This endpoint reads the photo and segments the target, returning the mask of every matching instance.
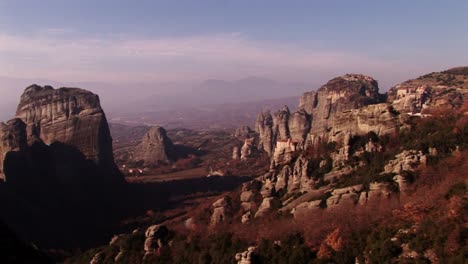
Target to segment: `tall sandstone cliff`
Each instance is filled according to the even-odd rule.
[[[70,245],[90,234],[108,225],[111,218],[115,216],[115,208],[124,204],[121,198],[127,190],[124,179],[114,162],[112,150],[112,141],[105,115],[100,105],[98,96],[86,90],[75,88],[65,88],[55,89],[49,86],[44,87],[33,85],[24,90],[15,118],[5,123],[0,123],[0,174],[4,180],[0,182],[0,199],[5,202],[0,204],[0,218],[8,224],[19,235],[35,241],[39,244],[54,247]]]
[[[259,135],[259,147],[271,155],[276,152],[283,153],[285,150],[277,150],[278,147],[295,147],[304,148],[322,141],[332,141],[341,142],[350,134],[363,134],[373,131],[379,134],[391,133],[395,130],[396,124],[390,108],[384,102],[385,96],[379,93],[377,81],[370,77],[358,74],[348,74],[331,80],[316,91],[306,93],[301,97],[297,112],[290,113],[288,108],[284,107],[272,116],[268,112],[259,114],[257,118],[256,129]],[[290,144],[283,144],[289,139]]]
[[[0,125],[0,173],[5,179],[6,160],[8,153],[17,153],[18,158],[21,155],[28,158],[28,164],[40,164],[46,162],[55,169],[51,169],[49,174],[55,174],[51,178],[67,179],[66,182],[74,182],[89,177],[99,177],[97,183],[124,182],[113,160],[112,140],[105,114],[100,105],[99,97],[91,92],[77,88],[63,88],[55,89],[49,86],[32,85],[26,88],[20,99],[16,114],[16,118]],[[31,155],[39,149],[47,154],[49,158]],[[87,173],[78,171],[86,167],[88,169]],[[10,169],[16,163],[11,158]],[[86,164],[90,160],[94,165]],[[9,173],[19,175],[26,173]],[[30,171],[35,171],[33,165]],[[41,162],[36,160],[41,158]]]
[[[409,129],[412,121],[430,117],[439,113],[463,112],[467,116],[465,99],[468,94],[468,67],[458,67],[447,71],[431,73],[402,83],[392,88],[385,94],[380,94],[377,81],[370,77],[358,74],[349,74],[332,79],[316,91],[308,92],[301,97],[297,111],[291,113],[286,106],[274,113],[263,112],[258,115],[256,125],[258,136],[258,149],[266,152],[271,158],[270,171],[256,179],[261,185],[257,191],[263,199],[257,212],[244,209],[243,214],[259,216],[269,211],[278,210],[278,205],[272,206],[271,201],[281,202],[281,210],[295,214],[301,211],[315,210],[324,207],[332,207],[349,202],[353,204],[365,204],[369,201],[391,196],[396,185],[400,192],[407,190],[409,181],[402,171],[412,171],[426,165],[428,155],[437,155],[437,148],[430,148],[427,153],[416,149],[402,150],[383,145],[378,139],[398,137],[400,128]],[[365,167],[372,160],[375,172]],[[370,182],[363,180],[366,173],[373,173],[369,177]],[[352,176],[355,181],[348,181]]]
[[[16,117],[21,119],[26,123],[28,139],[37,136],[45,143],[49,145],[54,142],[58,141],[75,147],[84,154],[87,158],[92,160],[99,164],[111,165],[114,163],[112,149],[112,140],[105,114],[100,105],[99,97],[97,95],[85,90],[77,88],[63,88],[55,89],[50,86],[44,86],[32,85],[26,89],[22,95],[16,113]]]

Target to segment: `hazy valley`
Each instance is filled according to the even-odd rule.
[[[468,1],[369,1],[279,1],[218,1],[40,0],[0,0],[0,264],[397,264],[468,264],[468,28]]]
[[[17,260],[40,262],[61,261],[68,263],[177,263],[197,262],[280,263],[360,262],[381,259],[404,261],[413,260],[435,262],[445,259],[456,261],[463,259],[464,242],[463,233],[466,214],[465,172],[466,168],[468,71],[466,67],[426,75],[404,82],[380,95],[377,81],[368,76],[352,74],[334,78],[318,89],[302,94],[294,112],[286,106],[271,111],[260,105],[246,111],[258,110],[257,118],[245,114],[246,125],[233,129],[229,126],[198,128],[176,128],[108,123],[97,95],[82,89],[31,85],[23,92],[15,118],[1,125],[1,152],[4,183],[0,184],[2,198],[2,219],[24,243],[11,244],[14,250],[28,253]],[[217,124],[217,117],[207,116],[206,120]],[[31,242],[40,248],[27,246]],[[432,226],[442,227],[437,232]]]

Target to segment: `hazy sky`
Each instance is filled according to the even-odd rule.
[[[424,73],[468,64],[468,1],[429,1],[379,1],[375,0],[363,1],[288,1],[194,0],[190,1],[100,0],[0,0],[0,76],[31,79],[39,78],[63,82],[152,82],[197,81],[211,78],[232,80],[254,75],[282,81],[297,81],[308,82],[349,72],[371,74],[387,86]]]

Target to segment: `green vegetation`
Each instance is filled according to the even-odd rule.
[[[468,67],[457,67],[441,72],[446,74],[461,75],[468,76]]]
[[[188,242],[184,239],[174,241],[174,249],[177,250],[177,254],[172,254],[172,261],[167,263],[181,264],[188,263],[198,263],[202,264],[209,263],[218,264],[231,263],[235,263],[235,254],[244,251],[249,245],[237,239],[234,239],[232,233],[221,233],[219,234],[212,235],[205,239],[198,237],[192,238],[190,242]]]
[[[393,263],[394,258],[398,257],[401,252],[402,252],[402,248],[394,242],[391,239],[397,230],[387,227],[382,227],[374,230],[367,238],[367,245],[365,251],[370,263]]]
[[[312,263],[312,260],[316,257],[314,253],[305,245],[303,236],[300,233],[288,234],[282,241],[280,245],[269,240],[262,239],[259,245],[256,258],[254,259],[254,263],[259,264],[281,264],[286,263],[303,264]]]
[[[430,148],[436,148],[439,153],[442,157],[452,152],[458,146],[461,148],[465,148],[468,143],[468,121],[457,125],[457,118],[454,116],[439,116],[441,117],[436,117],[424,119],[414,119],[410,121],[410,129],[402,129],[399,134],[399,142],[403,148],[409,150],[411,149],[424,151],[424,153],[428,153]]]

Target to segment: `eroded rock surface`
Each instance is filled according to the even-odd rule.
[[[258,134],[259,134],[259,138],[258,149],[264,151],[270,155],[273,153],[275,137],[273,133],[273,120],[272,116],[270,112],[262,112],[257,116],[255,129]]]
[[[258,247],[249,247],[246,251],[239,253],[238,252],[235,256],[235,260],[237,261],[237,264],[250,264],[254,263],[253,261],[253,257],[257,248]]]
[[[75,88],[63,88],[55,89],[50,86],[44,86],[32,85],[25,89],[17,109],[16,117],[21,119],[27,124],[27,133],[28,137],[36,136],[42,139],[45,143],[49,145],[56,141],[64,143],[75,147],[88,158],[99,164],[113,166],[112,140],[106,118],[97,95],[83,89]]]
[[[163,127],[155,126],[150,128],[148,132],[144,135],[141,143],[135,148],[133,160],[138,161],[142,161],[145,166],[157,165],[163,163],[167,163],[175,159],[174,146],[172,142],[167,135],[166,131]]]
[[[168,242],[167,240],[169,233],[169,231],[165,225],[153,225],[149,227],[148,227],[145,233],[144,251],[145,253],[144,258],[145,258],[152,254],[156,253],[156,251],[164,246],[166,246]]]
[[[210,224],[214,226],[225,221],[230,214],[231,208],[231,202],[229,198],[228,197],[224,197],[219,199],[212,204],[213,210],[213,212],[211,218]]]
[[[4,172],[4,161],[7,154],[11,151],[19,151],[24,150],[27,146],[26,124],[20,119],[13,119],[5,123],[0,123],[0,178],[6,180]]]

